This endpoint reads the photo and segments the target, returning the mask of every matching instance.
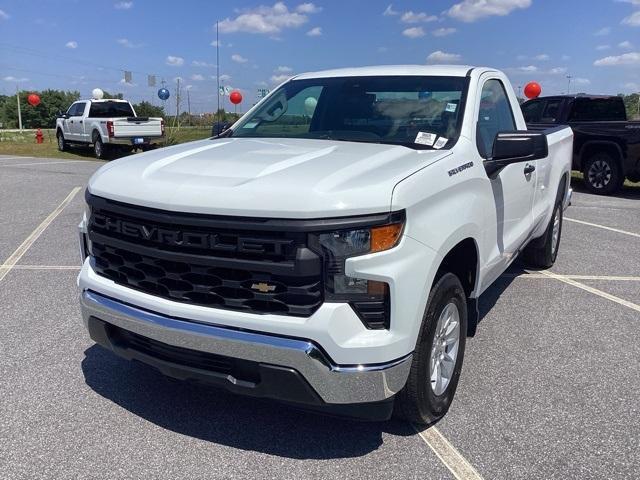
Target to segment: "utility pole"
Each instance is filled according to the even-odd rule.
[[[570,92],[570,87],[572,76],[570,75],[566,75],[566,77],[568,80],[567,94],[571,93]]]
[[[216,68],[217,90],[217,99],[216,122],[220,122],[219,114],[220,108],[220,70],[219,65],[220,67],[219,56],[219,37],[218,20],[216,23]]]
[[[176,118],[177,120],[179,116],[180,100],[180,78],[177,79],[176,98]]]
[[[19,130],[23,129],[22,123],[21,110],[20,102],[19,91],[18,85],[16,85],[16,94],[17,104],[18,116]]]
[[[191,118],[190,99],[190,90],[187,89],[187,93],[188,111],[188,123],[190,127],[191,125]]]

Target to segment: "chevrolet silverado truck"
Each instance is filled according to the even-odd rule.
[[[585,186],[590,192],[605,195],[614,194],[623,184],[626,177],[633,182],[640,182],[640,121],[628,121],[623,98],[616,96],[601,96],[579,94],[571,95],[542,97],[522,103],[522,109],[525,120],[530,129],[545,129],[560,125],[570,125],[574,134],[573,169],[583,173]]]
[[[59,151],[65,151],[72,145],[93,145],[95,156],[99,159],[105,158],[115,149],[131,151],[135,149],[147,150],[151,145],[164,141],[164,120],[160,118],[138,117],[132,105],[127,100],[113,99],[93,99],[74,102],[65,113],[59,113],[56,123],[56,134]]]
[[[83,264],[78,280],[83,321],[92,339],[119,356],[149,364],[170,377],[213,384],[232,392],[277,400],[301,407],[372,420],[386,420],[393,412],[416,423],[430,424],[444,415],[451,404],[461,372],[467,336],[473,336],[478,322],[478,299],[521,253],[532,266],[550,268],[558,255],[564,207],[569,204],[572,133],[568,126],[533,132],[528,131],[508,77],[495,69],[454,66],[386,66],[334,70],[299,75],[281,85],[218,137],[144,153],[103,166],[91,177],[86,192],[87,207],[79,227]]]

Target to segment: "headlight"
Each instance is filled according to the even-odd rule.
[[[367,328],[376,329],[389,328],[390,301],[388,283],[351,277],[345,275],[345,263],[347,258],[391,249],[399,242],[403,228],[403,222],[384,225],[350,230],[343,230],[318,234],[315,239],[316,248],[320,250],[324,259],[325,285],[325,300],[331,302],[348,302],[361,319]]]

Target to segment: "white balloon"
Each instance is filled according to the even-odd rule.
[[[314,97],[307,97],[304,102],[305,111],[309,116],[313,115],[314,112],[317,105],[317,99]]]
[[[101,99],[104,97],[104,93],[100,88],[96,88],[92,90],[92,95],[93,99]]]

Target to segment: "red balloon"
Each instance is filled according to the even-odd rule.
[[[41,100],[39,96],[37,94],[33,93],[31,94],[29,94],[27,98],[28,103],[34,107],[35,107],[39,104]]]
[[[527,98],[531,99],[536,98],[541,94],[542,90],[541,86],[536,82],[530,82],[525,86],[524,91],[524,93]]]
[[[241,103],[243,98],[241,93],[239,91],[235,90],[230,93],[230,100],[232,104],[237,105]]]

